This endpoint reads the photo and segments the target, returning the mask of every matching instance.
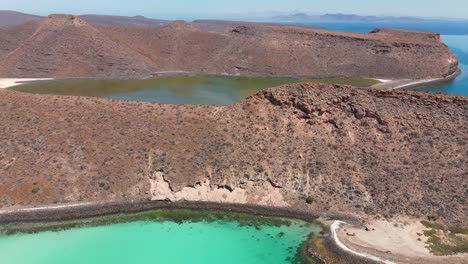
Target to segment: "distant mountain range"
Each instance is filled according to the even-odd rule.
[[[433,20],[435,19],[427,19],[412,17],[373,16],[362,16],[350,14],[336,14],[314,15],[309,15],[305,13],[290,14],[292,15],[277,16],[266,19],[264,22],[276,23],[277,22],[398,22],[416,22]],[[143,16],[120,16],[104,15],[87,14],[83,15],[80,15],[80,18],[91,24],[102,25],[106,25],[143,28],[148,27],[160,26],[168,23],[170,21],[166,20],[147,18]],[[12,11],[0,10],[0,26],[13,26],[22,24],[29,21],[35,20],[44,19],[45,17]],[[203,25],[206,24],[214,24],[227,26],[231,26],[235,24],[244,24],[247,22],[241,21],[207,20],[197,20],[193,22]],[[218,27],[214,30],[221,30],[223,29]]]
[[[89,23],[97,25],[105,25],[118,26],[140,28],[160,26],[170,22],[166,20],[154,19],[147,18],[143,16],[121,16],[101,15],[87,14],[85,15],[80,15],[80,18]],[[46,17],[22,13],[14,11],[0,10],[0,26],[13,26],[20,25],[24,23],[32,21],[37,20],[45,19]]]
[[[426,21],[422,18],[410,17],[403,17],[381,16],[362,16],[351,14],[336,14],[314,15],[309,15],[305,13],[290,14],[292,15],[278,16],[273,17],[268,21],[275,22],[394,22],[398,21],[403,22],[413,22]]]
[[[0,10],[0,26],[13,26],[18,25],[34,20],[42,19],[43,17],[39,16],[12,11]]]
[[[143,16],[121,16],[99,15],[80,15],[80,18],[89,23],[99,25],[110,25],[115,26],[134,27],[139,28],[148,27],[161,26],[168,23],[170,21],[166,20],[154,19],[147,18]]]

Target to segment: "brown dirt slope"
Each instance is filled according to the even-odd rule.
[[[1,33],[0,50],[12,50],[0,56],[3,65],[0,69],[0,77],[59,77],[82,76],[120,76],[132,74],[144,74],[160,71],[174,71],[183,70],[197,73],[278,76],[300,75],[328,77],[333,76],[389,78],[398,79],[405,78],[416,79],[437,78],[449,75],[457,70],[458,62],[446,46],[442,43],[438,34],[432,33],[379,29],[369,34],[353,34],[284,26],[252,25],[237,27],[227,32],[209,32],[200,29],[200,24],[175,21],[161,27],[147,28],[136,28],[92,25],[76,17],[63,15],[53,15],[37,25],[37,30],[26,40],[18,44],[16,50],[3,43],[17,36]]]
[[[209,178],[212,190],[247,190],[248,199],[252,204],[259,200],[258,193],[266,186],[295,208],[367,215],[434,217],[443,222],[467,227],[467,202],[468,177],[466,169],[467,155],[468,102],[467,98],[405,92],[370,90],[322,84],[294,84],[266,90],[236,105],[223,107],[212,106],[166,105],[89,98],[34,95],[10,91],[0,91],[0,188],[0,203],[7,207],[85,201],[98,201],[143,200],[152,198],[150,187],[153,176],[162,174],[173,192],[203,184]],[[307,205],[304,198],[310,195],[316,199],[313,205]]]
[[[8,72],[7,76],[28,76],[32,77],[51,76],[66,76],[73,77],[98,75],[103,72],[110,73],[118,72],[125,75],[150,72],[150,63],[148,59],[132,50],[116,44],[92,26],[76,17],[64,15],[53,15],[38,25],[33,34],[16,48],[2,58],[3,63],[0,67],[0,72]]]
[[[22,45],[33,35],[37,28],[39,22],[35,21],[32,21],[19,26],[0,28],[0,35],[3,37],[0,37],[0,58],[4,57],[8,54],[14,51]],[[3,60],[2,63],[3,65]]]

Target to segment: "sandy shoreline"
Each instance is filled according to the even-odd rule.
[[[381,83],[371,86],[373,88],[388,90],[407,89],[418,87],[430,86],[433,85],[447,83],[455,79],[462,71],[458,70],[448,76],[440,78],[428,79],[415,80],[407,79],[392,80],[386,79],[374,79],[381,82]]]
[[[335,244],[342,250],[354,255],[375,261],[379,263],[393,264],[398,263],[417,264],[421,263],[440,264],[450,263],[453,264],[460,264],[467,263],[468,258],[468,254],[462,254],[450,256],[436,256],[432,254],[426,246],[427,237],[421,235],[426,228],[417,219],[391,220],[375,220],[371,221],[365,226],[355,225],[347,223],[343,221],[334,221],[330,227],[330,231]]]
[[[342,250],[354,255],[367,259],[369,259],[380,263],[391,264],[395,264],[395,262],[389,261],[373,255],[361,252],[356,251],[352,249],[351,249],[343,243],[340,239],[338,234],[341,229],[340,227],[341,225],[345,225],[346,223],[342,221],[334,221],[330,226],[330,232],[335,244]]]
[[[26,83],[30,82],[43,81],[53,80],[53,78],[0,78],[0,89],[3,89],[12,87],[20,85]]]

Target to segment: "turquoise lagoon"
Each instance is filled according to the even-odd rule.
[[[245,225],[233,220],[217,220],[215,221],[184,221],[180,222],[166,221],[137,221],[96,226],[86,226],[56,231],[47,231],[29,234],[21,233],[10,235],[0,235],[0,253],[1,263],[12,264],[97,264],[109,263],[116,264],[138,263],[147,264],[202,264],[264,264],[301,263],[297,257],[297,253],[300,246],[312,233],[318,234],[321,229],[319,225],[293,220],[287,225]]]

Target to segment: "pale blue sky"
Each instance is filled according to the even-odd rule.
[[[229,18],[236,14],[243,15],[243,17],[254,16],[267,16],[275,12],[285,13],[296,12],[305,12],[313,14],[334,13],[343,13],[365,15],[388,15],[430,17],[468,18],[468,0],[237,0],[233,1],[213,0],[75,0],[0,0],[0,10],[13,10],[44,15],[51,13],[89,14],[140,15],[151,17],[190,19],[195,18]]]

